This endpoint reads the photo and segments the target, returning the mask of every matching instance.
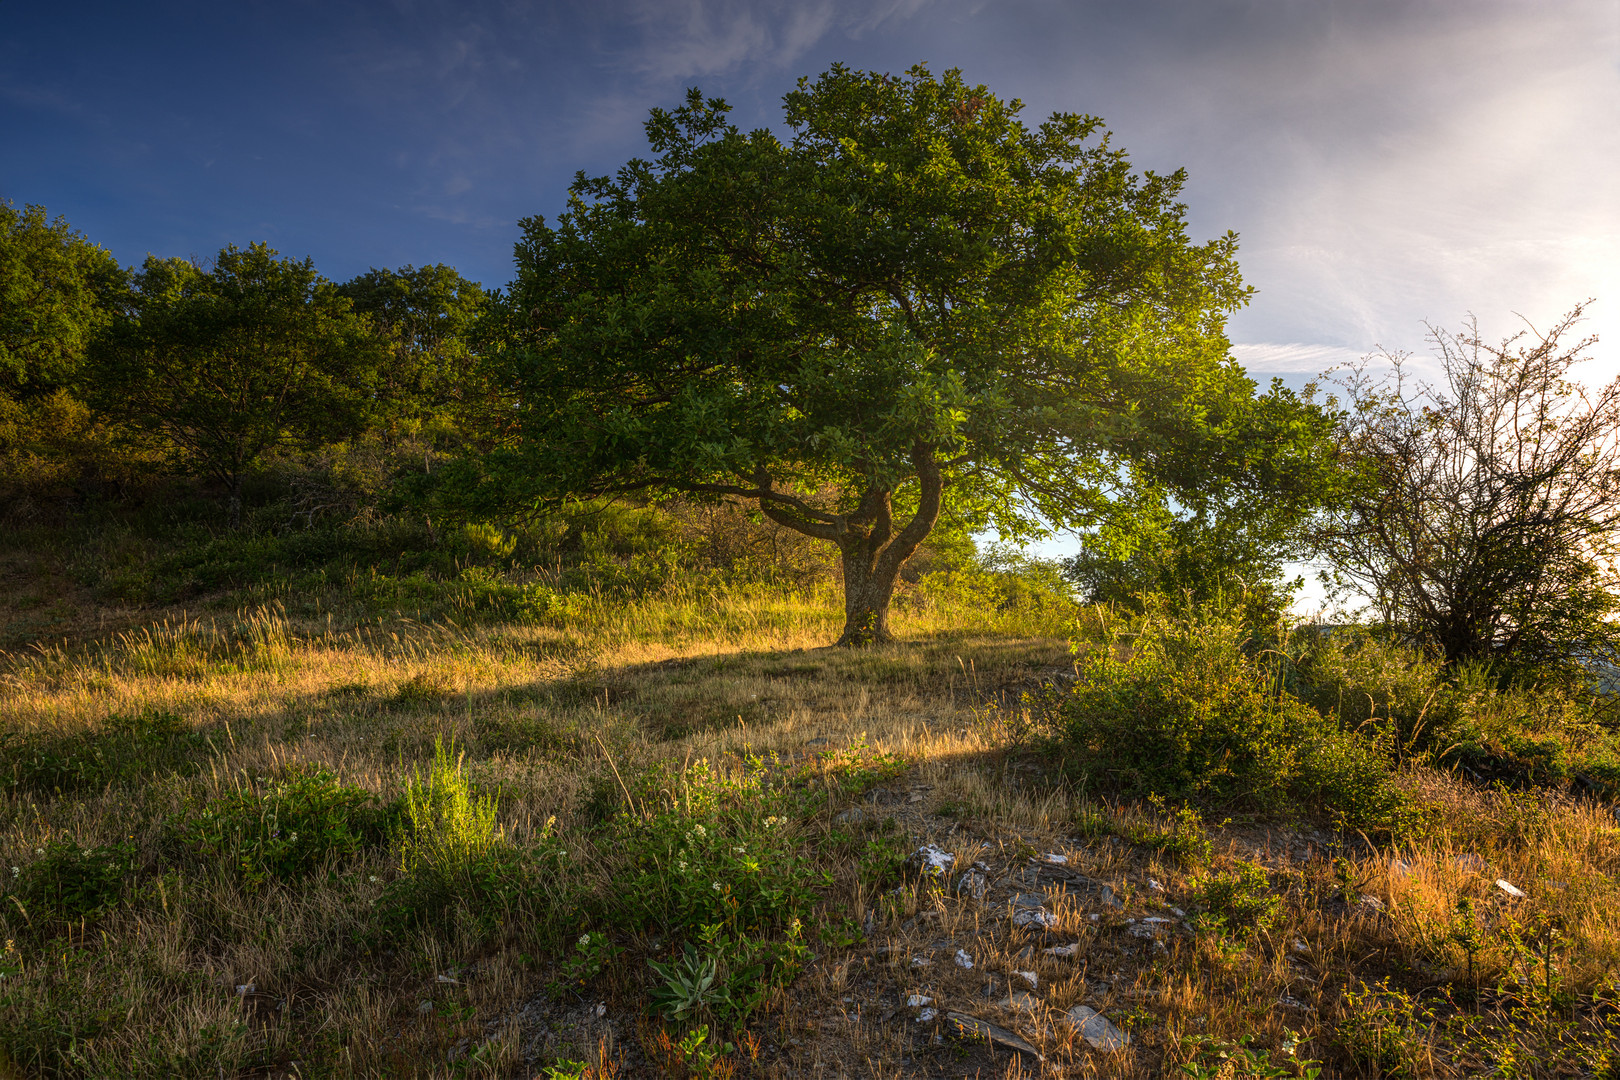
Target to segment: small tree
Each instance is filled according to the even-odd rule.
[[[490,390],[474,348],[474,340],[491,300],[478,283],[467,280],[449,265],[437,264],[420,267],[406,266],[397,271],[375,268],[338,286],[337,292],[351,301],[356,312],[367,316],[387,347],[374,384],[383,437],[391,443],[401,432],[397,429],[435,422],[447,427],[459,420],[464,427],[489,409]]]
[[[1106,519],[1127,475],[1171,492],[1308,490],[1308,425],[1271,425],[1256,439],[1254,386],[1230,359],[1223,317],[1246,301],[1231,235],[1198,245],[1188,241],[1179,193],[1183,175],[1136,174],[1093,117],[1059,113],[1032,129],[1019,120],[1021,104],[918,66],[899,78],[836,67],[784,98],[791,142],[729,126],[725,103],[691,92],[683,109],[654,111],[646,127],[657,161],[630,161],[614,177],[577,178],[560,221],[525,220],[509,302],[509,371],[520,403],[521,443],[483,460],[483,491],[507,507],[585,494],[673,492],[750,501],[775,522],[839,547],[845,587],[844,644],[889,640],[889,603],[901,568],[945,513],[996,525],[1005,537]]]
[[[312,444],[348,436],[360,428],[373,398],[368,388],[382,346],[366,320],[306,261],[283,259],[263,244],[222,249],[210,271],[183,260],[149,258],[135,278],[130,304],[95,347],[94,394],[101,407],[162,438],[178,465],[213,478],[225,487],[231,527],[240,523],[242,477],[271,450],[292,443]]]
[[[111,254],[76,231],[60,216],[51,222],[43,206],[31,205],[21,210],[0,200],[0,394],[23,396],[44,394],[71,381],[94,334],[106,325],[122,298],[128,276]]]
[[[1615,659],[1620,643],[1616,529],[1620,524],[1620,378],[1592,392],[1567,377],[1596,338],[1565,344],[1584,309],[1579,305],[1545,332],[1528,329],[1491,346],[1481,340],[1473,319],[1461,335],[1430,327],[1430,337],[1443,369],[1439,386],[1415,383],[1406,370],[1407,355],[1382,353],[1392,372],[1376,379],[1365,361],[1342,380],[1350,408],[1340,416],[1339,443],[1345,461],[1358,474],[1359,486],[1323,521],[1316,541],[1338,575],[1370,597],[1382,621],[1454,663],[1477,659],[1513,667]]]

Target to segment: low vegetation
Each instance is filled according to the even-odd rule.
[[[895,600],[899,644],[864,650],[822,648],[844,618],[829,568],[806,559],[791,589],[742,558],[718,560],[704,528],[678,507],[593,511],[521,533],[440,532],[436,543],[371,526],[326,537],[244,530],[162,549],[142,543],[139,521],[14,541],[5,554],[13,598],[53,583],[57,634],[34,636],[36,606],[12,602],[3,687],[0,1059],[16,1075],[549,1076],[785,1076],[817,1065],[844,1075],[1311,1076],[1599,1075],[1620,1046],[1615,1009],[1620,942],[1620,832],[1609,809],[1620,755],[1607,697],[1577,685],[1500,684],[1471,669],[1453,673],[1368,629],[1257,625],[1247,607],[1155,601],[1140,613],[1075,605],[1047,567],[941,549]],[[1031,936],[985,898],[905,873],[905,857],[926,841],[984,868],[992,886],[1051,854],[1111,889],[1116,906],[1056,893],[1054,929]],[[946,1009],[1016,1028],[1042,1058],[959,1036]],[[1083,1003],[1132,1037],[1124,1051],[1095,1050],[1061,1020]],[[273,548],[288,554],[279,575],[223,573],[209,590],[175,581]],[[995,1011],[1013,971],[1034,976],[1040,1012]],[[959,940],[972,946],[971,970],[938,950]],[[395,560],[375,559],[380,534],[400,544]],[[124,592],[132,576],[149,583],[139,608]]]

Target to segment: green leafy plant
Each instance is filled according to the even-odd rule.
[[[767,786],[760,771],[721,775],[705,761],[692,764],[656,797],[667,800],[660,809],[645,808],[643,815],[621,814],[614,823],[614,841],[627,858],[613,910],[629,925],[688,937],[708,925],[720,925],[735,933],[754,933],[787,926],[815,902],[810,886],[822,880],[792,834],[794,815],[804,811],[806,795],[783,786]],[[643,786],[662,785],[658,777],[648,777]]]
[[[22,924],[39,934],[51,932],[66,923],[96,919],[121,902],[135,869],[136,846],[128,842],[86,848],[71,839],[48,841],[33,860],[6,873],[8,887],[0,900],[12,915],[20,915]]]
[[[1232,859],[1230,868],[1194,878],[1191,884],[1196,902],[1202,909],[1201,921],[1205,924],[1246,933],[1267,931],[1275,920],[1281,906],[1281,898],[1273,893],[1264,866],[1242,859]]]
[[[596,977],[622,953],[623,949],[613,944],[607,934],[601,931],[583,933],[575,942],[572,955],[564,959],[559,965],[559,970],[566,981],[583,984]]]
[[[1213,851],[1213,843],[1200,813],[1192,805],[1184,804],[1168,811],[1163,800],[1159,795],[1151,795],[1149,801],[1162,817],[1152,825],[1132,833],[1133,842],[1165,853],[1185,866],[1194,867],[1207,863]]]
[[[649,995],[649,1003],[652,1009],[667,1019],[682,1022],[697,1014],[714,1010],[727,1004],[726,985],[720,977],[720,965],[717,958],[701,954],[695,947],[688,944],[679,958],[663,963],[648,959],[648,965],[659,980]]]
[[[1292,1048],[1277,1051],[1258,1049],[1252,1046],[1253,1035],[1245,1035],[1232,1042],[1205,1035],[1182,1038],[1182,1049],[1191,1056],[1180,1065],[1180,1074],[1190,1080],[1228,1080],[1233,1077],[1248,1080],[1281,1080],[1285,1078],[1301,1077],[1305,1080],[1315,1080],[1322,1072],[1319,1061],[1304,1060],[1276,1063],[1273,1058],[1279,1051],[1286,1058],[1292,1058]]]
[[[1362,981],[1346,991],[1335,1030],[1337,1040],[1356,1063],[1374,1070],[1376,1075],[1394,1080],[1411,1080],[1421,1075],[1427,1047],[1435,1029],[1436,1013],[1384,979],[1371,986]]]
[[[381,805],[373,794],[361,788],[342,784],[335,775],[321,767],[307,770],[290,770],[279,779],[251,779],[246,786],[221,794],[170,819],[167,829],[171,842],[202,863],[229,867],[245,884],[256,885],[306,876],[332,861],[345,859],[384,842],[396,812]]]

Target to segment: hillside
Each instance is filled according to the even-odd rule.
[[[590,560],[524,564],[498,536],[379,553],[381,539],[267,532],[161,543],[132,525],[14,530],[4,551],[6,652],[0,656],[1,931],[0,1074],[23,1076],[1311,1076],[1612,1075],[1620,933],[1620,831],[1606,802],[1612,743],[1608,704],[1544,690],[1444,689],[1418,660],[1371,641],[1331,647],[1301,635],[1274,644],[1287,669],[1238,648],[1224,616],[1087,613],[1011,573],[934,567],[896,602],[894,646],[830,649],[844,617],[833,581],[668,567],[635,580],[635,556],[602,540]]]

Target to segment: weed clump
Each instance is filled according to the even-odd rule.
[[[420,928],[445,929],[461,924],[479,938],[488,935],[518,909],[533,908],[546,896],[544,882],[555,879],[557,866],[566,855],[547,828],[532,849],[515,845],[498,823],[498,805],[495,795],[475,793],[462,768],[462,756],[436,739],[433,760],[425,772],[419,771],[408,780],[402,800],[403,827],[400,842],[401,874],[387,885],[377,907],[384,932],[397,933]]]
[[[37,937],[45,937],[67,924],[93,920],[109,912],[122,900],[136,868],[136,846],[129,842],[85,848],[71,839],[51,841],[35,852],[38,857],[22,866],[8,868],[9,887],[0,900],[9,909],[5,923],[10,923],[12,914],[20,915],[22,924]]]
[[[293,770],[279,780],[254,783],[216,797],[173,818],[168,829],[173,846],[200,863],[225,867],[244,884],[255,886],[305,877],[330,863],[350,858],[385,841],[394,811],[380,805],[369,791],[344,784],[322,767],[305,771]]]
[[[109,715],[98,730],[59,735],[36,733],[0,733],[0,755],[9,765],[0,769],[0,788],[33,794],[68,794],[130,784],[145,778],[163,775],[187,775],[196,771],[195,753],[207,747],[206,736],[190,729],[183,718],[170,711],[147,709],[135,713]]]

